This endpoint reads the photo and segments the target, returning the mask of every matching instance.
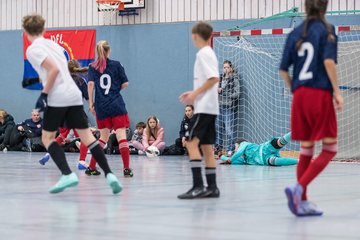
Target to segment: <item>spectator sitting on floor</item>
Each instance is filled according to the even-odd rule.
[[[186,146],[186,140],[188,136],[189,138],[189,134],[191,127],[191,121],[193,116],[194,110],[194,106],[192,105],[187,105],[185,108],[185,114],[183,120],[182,119],[179,135],[180,135],[180,139],[177,140],[176,143],[177,146],[185,148]],[[184,150],[185,152],[185,149]]]
[[[146,125],[144,122],[140,122],[136,124],[136,130],[135,130],[131,140],[131,142],[133,146],[137,150],[139,155],[142,155],[146,153],[143,150],[144,148],[142,144],[144,131],[146,127]]]
[[[42,128],[42,120],[38,111],[34,109],[31,114],[31,118],[26,120],[19,124],[15,126],[11,126],[11,131],[7,131],[5,135],[5,139],[3,143],[7,150],[12,151],[37,151],[37,152],[45,150],[41,140]]]
[[[6,143],[10,141],[10,135],[12,130],[15,125],[14,118],[4,110],[2,109],[0,109],[0,149],[1,151],[5,149],[6,147],[4,143]]]
[[[150,116],[147,121],[147,125],[143,135],[142,146],[143,144],[143,149],[140,149],[145,152],[150,146],[154,146],[161,152],[165,149],[164,134],[164,129],[160,127],[159,119],[155,116]]]
[[[186,152],[186,141],[189,136],[191,128],[192,123],[192,119],[194,111],[194,106],[192,105],[187,105],[185,108],[185,113],[183,119],[181,123],[179,134],[179,138],[176,139],[174,144],[165,148],[163,155],[184,155]]]

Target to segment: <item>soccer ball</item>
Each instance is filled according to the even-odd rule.
[[[147,149],[146,154],[148,158],[154,158],[160,155],[160,152],[157,147],[153,146],[151,146]]]

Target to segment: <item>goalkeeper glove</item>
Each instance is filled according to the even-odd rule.
[[[48,106],[47,99],[48,94],[44,93],[41,93],[41,94],[38,99],[36,103],[35,109],[36,109],[40,112],[44,111],[47,107]]]

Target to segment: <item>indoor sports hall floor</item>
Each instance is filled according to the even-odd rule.
[[[187,157],[163,157],[159,160],[150,160],[143,157],[132,157],[132,165],[135,175],[134,179],[123,179],[121,172],[121,165],[118,156],[109,156],[110,164],[123,183],[124,189],[120,195],[114,196],[106,185],[103,175],[96,177],[89,177],[79,171],[80,185],[57,195],[48,194],[47,189],[58,180],[59,173],[51,160],[45,167],[38,165],[37,160],[42,154],[14,153],[0,153],[0,217],[0,239],[46,239],[50,240],[83,239],[153,239],[161,240],[186,239],[208,240],[217,239],[276,239],[301,240],[322,239],[331,240],[360,239],[360,164],[332,163],[321,177],[316,180],[310,190],[310,195],[321,207],[325,212],[325,216],[318,218],[296,218],[289,213],[283,192],[283,187],[294,182],[295,167],[282,167],[274,168],[254,166],[218,166],[218,180],[222,196],[218,199],[181,201],[175,197],[189,188],[191,180]],[[77,154],[68,154],[72,169],[76,166]]]

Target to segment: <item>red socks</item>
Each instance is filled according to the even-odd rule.
[[[56,142],[60,145],[62,146],[64,142],[64,141],[68,135],[70,131],[70,129],[64,128],[60,128],[59,130],[59,134],[57,138],[56,137]]]
[[[80,146],[80,155],[79,160],[81,161],[85,161],[86,159],[87,154],[88,150],[88,147],[84,144],[81,143]]]
[[[323,144],[323,148],[322,151],[318,157],[309,164],[307,168],[303,173],[299,180],[298,181],[301,186],[305,189],[313,179],[321,173],[328,164],[335,156],[337,152],[337,143],[333,143],[335,144]]]
[[[130,153],[128,141],[125,139],[123,139],[118,142],[119,146],[120,153],[123,161],[124,168],[130,168],[129,163],[130,165]]]
[[[90,162],[89,167],[91,170],[95,170],[96,168],[96,161],[94,157],[92,155]],[[104,149],[104,148],[106,144],[105,142],[100,139],[99,141],[98,141],[101,148]]]
[[[301,147],[300,151],[300,155],[299,162],[297,168],[297,179],[299,182],[301,178],[307,169],[311,161],[314,154],[314,147],[311,147],[307,148]],[[307,189],[305,188],[303,188],[302,200],[304,201],[307,200]]]

